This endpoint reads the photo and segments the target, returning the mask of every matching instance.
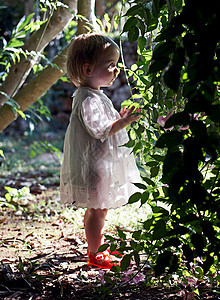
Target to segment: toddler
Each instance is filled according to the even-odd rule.
[[[121,146],[129,141],[125,127],[140,118],[140,115],[132,114],[135,108],[127,109],[123,108],[120,113],[115,110],[110,100],[99,88],[111,86],[116,78],[119,71],[117,67],[119,56],[119,49],[116,43],[106,36],[94,33],[77,36],[72,42],[68,51],[67,64],[67,71],[70,79],[78,88],[73,95],[72,111],[64,142],[64,158],[61,170],[60,190],[62,203],[71,203],[78,207],[87,208],[84,218],[84,224],[88,247],[88,264],[110,269],[114,263],[110,251],[97,254],[98,249],[103,242],[103,229],[107,210],[111,208],[117,208],[127,203],[129,197],[136,191],[136,187],[131,182],[141,182],[139,173],[133,156],[128,148]]]

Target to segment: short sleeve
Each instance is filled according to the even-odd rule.
[[[103,103],[98,97],[88,97],[83,101],[82,105],[81,114],[84,125],[86,129],[91,136],[96,139],[100,139],[102,142],[107,138],[112,127],[113,121],[114,120],[109,119]]]

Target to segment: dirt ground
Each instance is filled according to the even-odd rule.
[[[65,223],[59,219],[51,223],[27,221],[20,218],[6,219],[1,218],[0,236],[1,243],[0,260],[2,264],[0,271],[0,299],[94,299],[102,299],[100,295],[96,290],[100,283],[100,279],[105,271],[87,266],[87,261],[86,250],[87,246],[83,232],[78,232],[76,236],[73,232],[71,224]],[[104,297],[107,299],[169,299],[164,297],[164,290],[161,298],[158,298],[158,292],[151,290],[151,294],[150,298],[144,298],[144,294],[137,298],[140,291],[138,287],[130,286],[123,295],[116,290],[114,295]],[[157,297],[153,297],[156,293]]]
[[[101,288],[101,284],[105,272],[109,272],[87,266],[86,248],[87,248],[83,230],[79,230],[76,236],[72,224],[66,223],[61,219],[50,222],[27,220],[22,217],[0,216],[0,260],[1,264],[0,269],[0,299],[89,299],[199,299],[191,297],[189,291],[189,297],[185,298],[179,294],[177,289],[173,289],[162,287],[147,287],[143,281],[135,284],[131,282],[123,282],[109,292],[107,284]],[[200,299],[220,299],[209,291],[204,293],[204,297]]]
[[[1,205],[0,214],[0,298],[5,300],[12,299],[20,300],[27,299],[31,299],[35,300],[42,299],[48,300],[63,299],[96,299],[100,300],[104,299],[111,300],[126,299],[137,300],[148,299],[146,300],[167,299],[173,300],[178,299],[220,299],[218,295],[213,293],[211,289],[203,286],[202,298],[195,297],[191,290],[181,290],[181,288],[173,288],[164,285],[158,286],[158,283],[148,285],[144,281],[149,268],[141,270],[141,275],[138,275],[131,280],[130,275],[136,271],[136,267],[133,263],[127,272],[124,272],[120,278],[114,275],[112,272],[94,268],[87,266],[87,246],[83,228],[76,229],[71,222],[52,207],[50,201],[53,197],[54,190],[57,187],[52,186],[52,190],[47,190],[48,186],[39,185],[30,175],[25,174],[25,176],[18,175],[20,180],[11,181],[13,178],[7,177],[7,180],[12,182],[16,188],[23,186],[20,181],[31,182],[30,189],[37,199],[37,204],[30,200],[22,204],[23,210],[8,208]],[[5,197],[5,190],[0,188],[0,197]],[[47,177],[42,171],[40,174],[42,178]],[[42,189],[44,192],[44,197],[42,197]],[[39,177],[38,173],[33,176]],[[39,204],[42,199],[44,203]],[[109,283],[113,280],[115,284]],[[107,235],[113,232],[106,232]]]

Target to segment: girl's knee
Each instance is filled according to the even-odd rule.
[[[105,218],[107,214],[107,211],[109,210],[105,209],[88,209],[88,213],[93,216],[96,217]]]

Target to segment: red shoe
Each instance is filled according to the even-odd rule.
[[[111,253],[110,248],[111,247],[107,248],[107,252],[108,251],[110,255],[114,255],[122,257],[124,255],[120,253],[116,250],[112,251]]]
[[[114,258],[110,255],[108,251],[103,251],[105,252],[96,253],[98,254],[93,255],[89,252],[88,251],[89,260],[87,262],[88,267],[89,265],[97,267],[104,269],[111,269],[112,266],[114,266],[118,265],[118,263],[114,262]]]

